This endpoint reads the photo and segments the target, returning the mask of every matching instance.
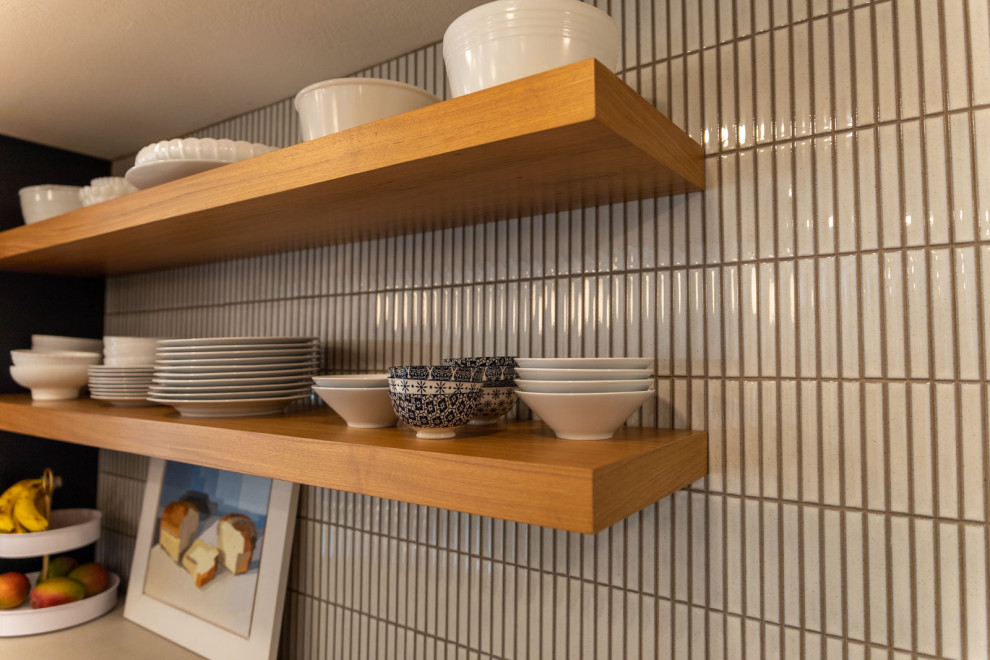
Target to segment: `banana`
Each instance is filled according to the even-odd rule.
[[[16,500],[14,506],[14,516],[17,522],[30,532],[44,531],[48,528],[49,522],[47,518],[39,508],[37,499],[37,493],[28,491]]]
[[[9,533],[13,532],[20,533],[28,531],[28,527],[18,520],[15,510],[16,503],[25,498],[34,503],[39,495],[43,493],[44,486],[42,479],[25,479],[16,483],[6,490],[0,497],[0,533]],[[30,507],[25,507],[25,515],[27,515]],[[37,504],[32,504],[33,508],[37,511]],[[47,528],[47,520],[44,527]]]

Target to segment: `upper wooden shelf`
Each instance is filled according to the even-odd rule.
[[[599,62],[587,60],[188,177],[40,222],[0,232],[0,270],[93,276],[151,270],[484,222],[493,220],[701,190],[705,184],[703,148]]]
[[[325,406],[283,416],[214,420],[182,419],[171,407],[111,408],[88,399],[60,402],[32,402],[29,395],[0,395],[0,430],[161,458],[584,533],[598,532],[707,474],[707,435],[704,431],[622,428],[611,441],[560,441],[540,422],[509,423],[496,428],[468,427],[453,440],[419,440],[410,429],[351,429]]]

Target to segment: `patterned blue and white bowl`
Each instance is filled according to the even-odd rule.
[[[481,383],[484,375],[483,369],[472,367],[465,367],[442,365],[417,365],[413,366],[395,366],[389,367],[389,378],[396,379],[431,381],[446,381],[474,383]]]
[[[515,369],[516,364],[514,356],[500,356],[498,357],[480,357],[446,358],[442,360],[442,365],[461,367],[475,367],[483,370],[482,379],[485,387],[511,387],[516,376]]]
[[[470,421],[482,396],[482,384],[478,382],[436,381],[413,380],[398,378],[389,378],[389,395],[393,409],[400,420],[416,430],[417,438],[442,439],[454,437],[458,429]],[[426,385],[420,392],[420,385],[425,382],[431,384],[432,391],[426,391]]]
[[[516,386],[498,387],[492,387],[484,386],[482,390],[481,397],[469,424],[474,425],[486,425],[495,424],[498,420],[512,409],[518,399]]]

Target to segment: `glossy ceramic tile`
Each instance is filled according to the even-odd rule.
[[[710,475],[593,537],[315,488],[303,488],[281,646],[285,658],[968,658],[988,655],[986,498],[990,253],[990,25],[986,3],[973,1],[605,0],[595,3],[619,19],[623,37],[622,77],[705,147],[708,191],[112,279],[107,282],[106,333],[193,336],[208,334],[317,334],[324,341],[326,371],[380,371],[390,364],[490,352],[530,355],[648,355],[657,357],[656,397],[630,419],[633,424],[708,429]],[[103,451],[98,498],[107,520],[97,555],[127,575],[147,459]],[[286,145],[297,142],[298,122],[289,99],[196,133]],[[404,80],[446,94],[441,49],[438,43],[359,73]]]

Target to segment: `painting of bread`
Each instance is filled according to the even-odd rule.
[[[178,563],[186,549],[191,545],[196,533],[199,523],[199,513],[193,505],[185,501],[175,501],[168,504],[164,510],[160,522],[159,542],[166,553],[172,560]]]
[[[220,519],[218,527],[218,544],[221,562],[232,574],[239,574],[244,573],[248,570],[257,540],[257,533],[255,525],[247,516],[237,513],[232,513],[224,516]]]

